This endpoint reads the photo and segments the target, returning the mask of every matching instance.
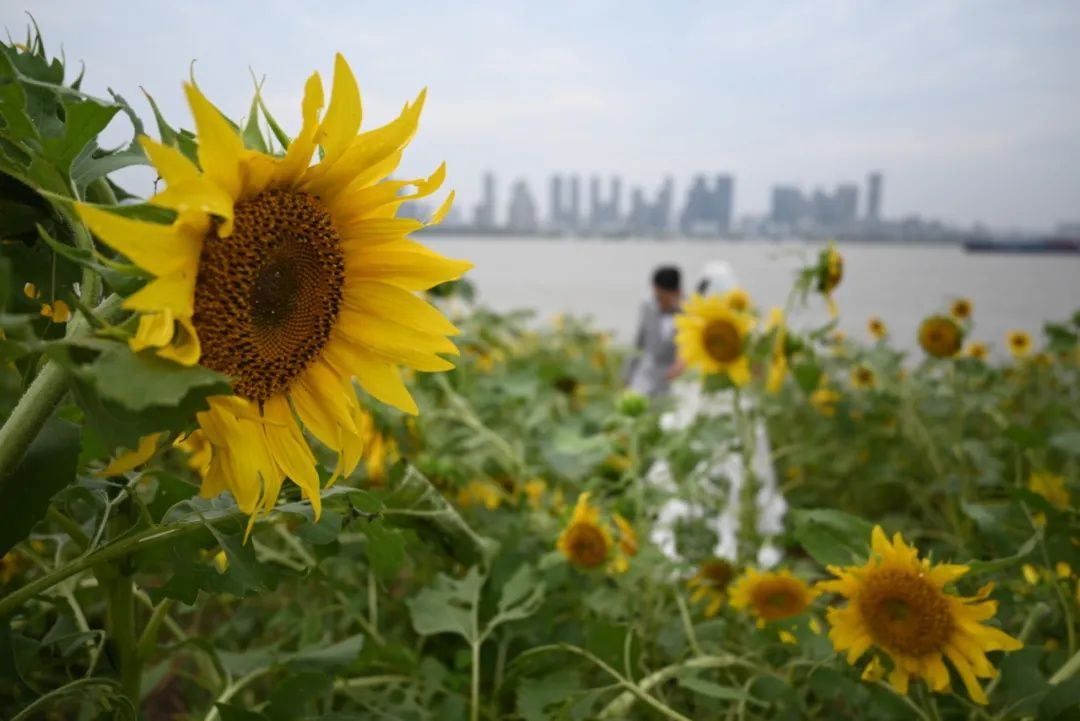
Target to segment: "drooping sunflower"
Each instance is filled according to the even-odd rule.
[[[600,520],[600,509],[589,503],[590,494],[586,492],[580,495],[573,511],[572,517],[557,539],[556,548],[573,564],[584,569],[594,569],[604,565],[613,546],[613,541],[609,528]]]
[[[879,525],[872,532],[872,556],[865,565],[827,568],[837,578],[816,584],[822,591],[836,593],[848,599],[847,607],[831,607],[826,614],[831,627],[829,637],[837,651],[847,651],[847,662],[853,665],[874,646],[892,659],[889,681],[898,692],[906,694],[910,678],[923,678],[935,692],[949,688],[949,674],[943,659],[948,659],[963,681],[972,700],[981,704],[987,703],[987,698],[977,679],[995,677],[996,671],[985,655],[995,650],[1011,651],[1023,647],[1020,642],[996,628],[983,624],[996,613],[997,603],[986,599],[993,587],[992,583],[982,587],[973,597],[963,597],[946,590],[946,585],[968,572],[969,566],[952,564],[931,564],[928,559],[918,559],[918,549],[906,544],[898,532],[890,542]]]
[[[838,312],[833,296],[833,292],[843,280],[844,266],[844,260],[837,247],[835,241],[830,241],[826,248],[820,252],[816,275],[816,289],[824,295],[831,315],[836,318]]]
[[[360,134],[361,101],[355,78],[342,56],[336,56],[332,96],[324,114],[323,86],[317,72],[307,80],[302,106],[303,126],[281,158],[251,147],[193,83],[184,86],[198,135],[198,165],[174,148],[142,137],[140,143],[166,185],[149,203],[176,213],[170,225],[149,223],[80,203],[77,211],[97,237],[154,277],[123,304],[141,315],[131,346],[186,364],[200,364],[231,377],[234,395],[213,397],[195,420],[212,451],[200,492],[208,498],[229,490],[245,513],[272,507],[285,477],[295,482],[320,512],[320,484],[315,459],[302,430],[339,454],[332,480],[355,469],[364,449],[357,422],[361,412],[352,380],[377,399],[414,415],[419,410],[400,377],[400,366],[436,372],[453,366],[438,354],[457,354],[449,338],[457,329],[415,293],[460,276],[471,264],[446,258],[405,237],[425,224],[394,216],[403,201],[432,194],[443,182],[445,167],[424,179],[387,180],[416,131],[424,92],[388,125]],[[448,209],[452,193],[430,221],[438,222]],[[318,148],[320,162],[309,165]]]
[[[853,386],[864,391],[876,387],[877,377],[873,369],[865,365],[859,364],[852,369],[851,374],[851,381]]]
[[[683,312],[675,317],[676,333],[675,341],[681,356],[686,363],[707,374],[725,373],[736,386],[744,385],[750,378],[750,366],[745,353],[747,336],[755,324],[755,319],[750,315],[734,311],[718,296],[703,297],[696,294],[691,296],[683,306]]]
[[[759,627],[767,623],[797,616],[804,613],[819,593],[804,581],[794,576],[786,569],[778,571],[760,571],[749,567],[731,586],[729,594],[730,604],[733,608],[746,610],[756,617]]]
[[[973,311],[973,304],[971,300],[967,298],[957,298],[952,303],[950,307],[950,315],[955,319],[959,321],[965,321],[971,318]]]
[[[989,355],[989,349],[985,343],[977,342],[971,342],[967,347],[965,351],[966,355],[971,358],[982,361],[985,361]]]
[[[1008,333],[1006,338],[1008,347],[1014,358],[1021,359],[1028,356],[1032,347],[1032,338],[1026,331],[1012,331]]]
[[[697,572],[686,583],[688,589],[692,592],[690,598],[691,603],[706,602],[704,613],[706,618],[712,618],[718,613],[727,597],[728,588],[735,575],[735,568],[728,560],[721,558],[710,558],[700,563]]]
[[[920,345],[927,354],[936,358],[947,358],[955,356],[963,346],[963,332],[952,318],[940,315],[934,315],[923,320],[918,331],[918,340]]]
[[[880,341],[884,339],[888,336],[888,330],[886,325],[882,319],[876,316],[872,316],[868,321],[867,325],[867,329],[872,338],[877,341]]]

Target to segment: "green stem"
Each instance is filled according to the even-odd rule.
[[[116,664],[119,668],[121,685],[125,694],[137,708],[139,703],[141,680],[141,663],[137,654],[137,639],[135,631],[134,604],[134,584],[130,575],[121,575],[111,582],[108,592],[108,606],[107,627],[109,636],[115,646],[116,652]]]
[[[111,544],[95,552],[75,559],[70,563],[17,589],[0,600],[0,619],[5,617],[31,598],[80,572],[106,562],[122,558],[137,551],[178,537],[205,528],[207,524],[217,524],[236,520],[245,516],[242,512],[237,511],[231,514],[207,521],[186,521],[149,529],[135,533]]]
[[[470,695],[470,721],[478,721],[480,708],[480,652],[481,642],[479,640],[471,642],[471,672]]]
[[[138,659],[144,662],[149,659],[156,647],[160,629],[174,602],[172,598],[165,598],[154,607],[151,617],[139,638],[136,649]]]
[[[1050,684],[1056,685],[1068,679],[1080,671],[1080,651],[1078,651],[1061,666],[1049,680]]]
[[[58,525],[67,533],[74,543],[80,547],[80,550],[84,550],[90,546],[90,539],[78,523],[62,512],[56,506],[50,505],[46,513],[47,517]]]

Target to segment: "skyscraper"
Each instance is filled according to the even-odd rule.
[[[536,203],[525,181],[519,180],[513,184],[508,210],[507,228],[513,232],[520,233],[535,233],[538,229],[538,219]]]
[[[482,183],[483,189],[483,199],[476,207],[474,213],[474,225],[481,230],[494,230],[496,223],[496,202],[495,189],[496,181],[493,173],[488,172],[483,175]]]
[[[710,189],[704,175],[697,175],[694,179],[687,196],[686,204],[681,215],[679,224],[681,232],[686,235],[717,235],[727,233],[730,228],[733,205],[733,197],[734,179],[729,175],[716,175],[715,180],[715,188]]]
[[[593,232],[605,233],[618,229],[620,222],[620,214],[619,210],[621,191],[621,179],[616,176],[611,179],[611,191],[610,198],[605,201],[601,196],[601,182],[599,177],[594,176],[590,180],[590,204],[589,229]]]
[[[770,212],[770,221],[791,228],[797,226],[803,219],[806,213],[806,202],[800,190],[793,186],[774,186],[772,192],[772,200]]]
[[[868,178],[868,199],[866,217],[868,221],[877,222],[881,220],[882,185],[883,181],[881,172],[872,172]]]
[[[858,216],[858,186],[854,184],[842,184],[837,187],[834,195],[835,215],[835,222],[840,225],[849,225],[854,223]]]
[[[579,229],[580,208],[579,189],[579,176],[569,176],[569,184],[561,175],[553,175],[550,180],[550,192],[549,225],[554,230],[566,232],[573,232]]]

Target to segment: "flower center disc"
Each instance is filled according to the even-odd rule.
[[[589,523],[576,523],[568,529],[567,544],[572,560],[578,565],[587,568],[593,568],[602,564],[607,557],[608,550],[607,543],[602,532],[595,526]]]
[[[706,351],[714,360],[723,363],[732,362],[742,354],[742,343],[737,329],[728,320],[713,320],[708,323],[703,331],[703,344]]]
[[[339,313],[344,279],[344,258],[328,212],[313,195],[272,189],[234,206],[234,233],[223,239],[212,233],[205,240],[196,281],[194,323],[202,345],[201,364],[231,377],[237,395],[260,403],[287,389],[324,347]]]
[[[783,619],[800,614],[804,609],[803,597],[798,588],[793,588],[791,583],[784,578],[770,581],[760,582],[752,591],[752,604],[760,616],[770,621]]]
[[[929,653],[940,653],[948,641],[953,631],[953,621],[947,601],[941,593],[923,578],[913,572],[897,569],[878,569],[866,576],[858,601],[858,607],[867,624],[876,643],[888,650],[914,657],[919,657]]]
[[[713,560],[703,564],[702,569],[702,573],[712,587],[718,589],[723,590],[728,586],[734,575],[733,567],[728,563],[722,560]]]

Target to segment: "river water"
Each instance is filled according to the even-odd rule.
[[[614,331],[619,341],[630,342],[638,304],[648,294],[651,271],[659,264],[672,263],[682,268],[685,287],[694,287],[706,262],[723,259],[733,266],[740,281],[760,307],[784,304],[797,268],[813,258],[820,245],[758,241],[638,241],[447,237],[435,236],[424,239],[440,252],[472,261],[476,267],[468,276],[477,285],[480,303],[498,310],[531,308],[544,320],[558,312],[590,316],[598,327]],[[964,295],[975,303],[975,329],[970,338],[990,343],[998,354],[1004,351],[1004,333],[1017,328],[1037,334],[1046,320],[1064,320],[1080,307],[1080,255],[968,254],[959,246],[844,244],[845,276],[835,296],[840,310],[839,327],[850,335],[865,337],[866,318],[875,314],[884,319],[897,346],[914,349],[917,323],[928,314],[946,309],[951,298]],[[816,299],[792,318],[795,326],[807,326],[827,319],[825,305]]]

